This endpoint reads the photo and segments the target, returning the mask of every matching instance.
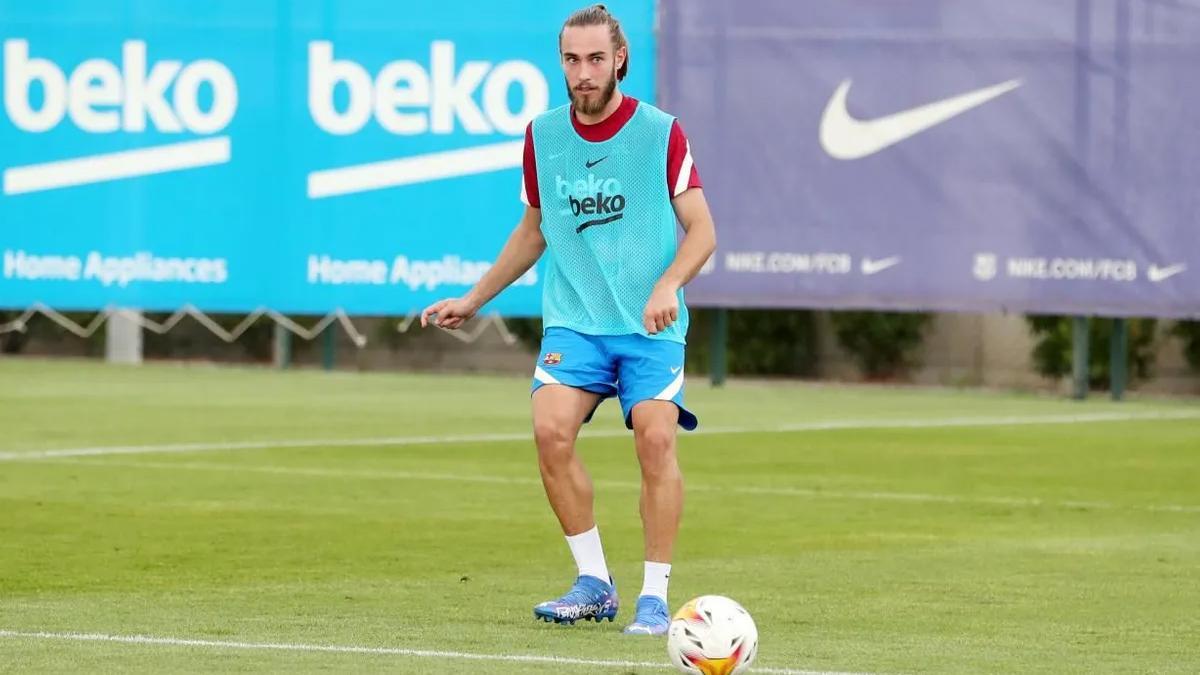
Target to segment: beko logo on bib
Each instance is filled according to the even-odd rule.
[[[585,221],[577,225],[576,232],[581,233],[589,227],[611,223],[623,218],[626,201],[622,184],[615,178],[602,179],[590,172],[586,179],[567,180],[561,175],[555,176],[555,190],[559,197],[566,200],[569,206],[560,211],[562,215],[571,214],[577,218],[585,217]]]
[[[397,136],[430,135],[448,136],[460,131],[470,135],[501,134],[519,138],[530,120],[548,108],[549,88],[544,74],[531,62],[520,60],[495,62],[472,60],[457,64],[455,42],[437,39],[429,44],[428,66],[414,60],[391,60],[374,73],[356,60],[335,56],[335,44],[323,40],[308,43],[308,109],[315,126],[329,134],[343,137],[365,130],[372,120],[385,131]],[[308,176],[308,197],[316,199],[520,167],[523,140],[515,140],[310,172]],[[513,110],[509,92],[515,87],[519,90],[521,103]],[[343,106],[335,102],[335,91],[347,91]]]
[[[50,132],[68,124],[87,135],[144,133],[213,135],[222,132],[233,120],[238,108],[238,87],[232,71],[219,61],[204,58],[186,64],[177,60],[149,61],[145,41],[131,40],[122,43],[120,63],[101,58],[88,58],[70,70],[47,57],[33,55],[30,42],[23,39],[4,40],[4,108],[9,121],[20,131],[37,134]],[[232,153],[228,135],[83,156],[6,168],[3,177],[3,193],[10,195],[130,178],[228,162]],[[203,91],[209,92],[207,105],[202,104]]]

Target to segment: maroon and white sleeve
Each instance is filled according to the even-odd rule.
[[[521,202],[533,208],[540,208],[540,196],[538,190],[537,175],[532,134],[532,122],[526,128],[523,156],[523,172],[521,190]]]
[[[701,188],[702,184],[698,172],[694,163],[689,141],[685,135],[677,119],[673,124],[669,139],[667,158],[667,187],[669,197],[673,199],[692,187]]]

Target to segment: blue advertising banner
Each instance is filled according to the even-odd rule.
[[[0,307],[24,307],[40,302],[58,309],[97,309],[112,305],[167,311],[189,303],[207,311],[247,311],[262,307],[298,313],[404,314],[465,290],[485,272],[520,216],[520,163],[525,125],[534,115],[567,101],[557,50],[557,32],[578,1],[515,0],[502,3],[427,3],[374,0],[298,0],[271,3],[59,0],[53,3],[0,0],[0,66],[4,96],[0,125]],[[646,101],[654,101],[655,47],[653,0],[615,0],[607,5],[621,19],[631,43],[631,69],[622,89]],[[488,307],[509,315],[540,314],[539,271],[533,269]]]
[[[689,301],[699,305],[1039,312],[1147,316],[1200,316],[1200,73],[1200,5],[1129,0],[870,0],[810,2],[663,0],[661,104],[684,121],[718,226],[719,252],[689,289]]]

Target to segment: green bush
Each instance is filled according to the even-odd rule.
[[[253,361],[268,362],[272,358],[274,322],[269,317],[259,316],[232,345],[228,345],[208,329],[190,317],[185,318],[168,332],[160,334],[150,330],[143,330],[143,354],[151,359],[168,359],[211,358],[218,354],[228,358],[234,358],[239,354]],[[246,316],[238,314],[213,314],[208,317],[227,331],[231,331],[242,323]],[[163,323],[173,314],[165,312],[146,312],[145,319],[158,323]]]
[[[1193,370],[1200,371],[1200,321],[1179,321],[1173,327],[1171,333],[1184,341],[1184,356]]]
[[[25,331],[0,334],[0,354],[18,354],[32,348],[35,352],[89,356],[98,356],[104,353],[105,335],[103,329],[99,330],[88,339],[80,338],[69,330],[41,314],[34,314],[27,323]],[[96,316],[96,312],[63,312],[62,316],[84,327],[89,326]],[[0,311],[0,323],[4,323],[17,319],[23,312],[18,311]]]
[[[816,331],[814,315],[808,311],[753,310],[728,310],[727,372],[736,375],[810,376],[814,374],[816,361]],[[687,354],[687,369],[693,372],[709,372],[711,361],[713,321],[716,309],[691,309]],[[506,326],[525,345],[533,350],[539,349],[542,332],[541,319],[506,319]]]
[[[865,375],[872,379],[894,378],[912,365],[911,352],[922,343],[925,331],[933,317],[926,313],[905,313],[858,311],[832,312],[831,317],[837,339],[842,348],[852,355]]]
[[[1032,352],[1035,369],[1045,377],[1058,378],[1071,374],[1073,345],[1071,317],[1047,315],[1027,317],[1027,323],[1037,340]],[[1110,348],[1114,322],[1110,319],[1090,318],[1088,380],[1091,387],[1106,388],[1110,383]],[[1157,323],[1155,319],[1131,319],[1127,321],[1128,332],[1129,360],[1131,379],[1148,379],[1154,359],[1153,343]]]
[[[0,333],[0,354],[19,354],[28,340],[27,333],[16,331],[10,331],[12,332]],[[5,324],[16,319],[20,316],[21,312],[14,311],[0,310],[0,324]]]
[[[727,310],[728,324],[726,361],[727,371],[731,375],[809,377],[815,374],[817,357],[816,320],[812,311],[753,309]],[[712,334],[715,309],[692,309],[688,338],[687,367],[694,372],[710,372],[712,351]]]
[[[505,318],[504,322],[509,331],[524,345],[531,351],[538,351],[540,347],[543,329],[542,318]]]

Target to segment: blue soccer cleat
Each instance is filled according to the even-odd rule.
[[[623,629],[625,634],[651,635],[663,635],[667,633],[670,623],[670,619],[666,603],[660,597],[649,595],[643,595],[638,598],[634,621]]]
[[[533,611],[536,619],[562,624],[573,624],[578,620],[589,620],[599,622],[604,619],[614,620],[618,610],[618,599],[614,583],[607,583],[595,577],[580,575],[569,592],[557,600],[544,602],[535,606]]]

